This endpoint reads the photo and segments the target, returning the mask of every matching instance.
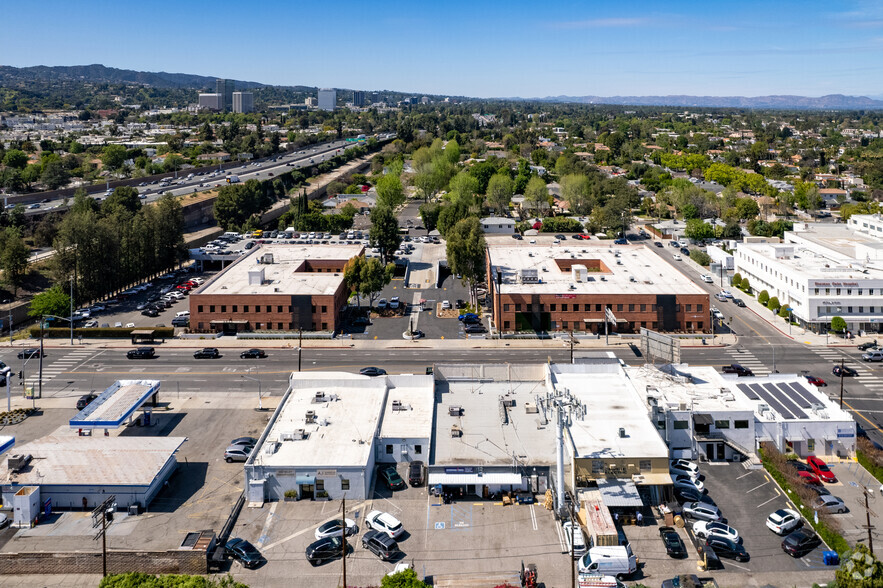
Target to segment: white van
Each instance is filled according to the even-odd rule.
[[[186,311],[181,311],[176,313],[176,317],[189,317],[190,315],[190,311],[188,310],[184,310]]]
[[[588,546],[580,524],[570,521],[563,522],[563,532],[565,540],[567,553],[571,553],[571,540],[573,544],[572,552],[574,559],[577,559],[587,552]]]
[[[578,560],[578,569],[580,574],[588,574],[611,575],[621,580],[634,574],[637,570],[637,561],[629,544],[624,546],[601,546],[593,547]]]

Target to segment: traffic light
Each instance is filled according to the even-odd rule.
[[[23,371],[19,371],[17,375],[18,375],[19,380],[22,380],[23,378]]]

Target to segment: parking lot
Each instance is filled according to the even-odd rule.
[[[356,585],[378,585],[383,575],[392,570],[398,561],[412,563],[419,577],[482,571],[520,571],[521,562],[537,564],[540,582],[550,587],[567,585],[570,577],[569,557],[564,554],[564,545],[553,515],[539,504],[506,506],[490,501],[462,501],[446,504],[429,494],[425,488],[408,488],[394,493],[378,489],[369,501],[347,501],[347,517],[353,519],[359,527],[359,535],[348,540],[353,549],[347,559],[347,582]],[[267,563],[255,570],[247,570],[234,563],[232,571],[236,579],[251,585],[272,586],[290,586],[290,578],[297,577],[302,585],[335,585],[341,576],[342,568],[340,558],[313,568],[305,559],[304,550],[314,539],[314,530],[322,523],[337,516],[341,505],[341,501],[321,502],[302,501],[265,504],[261,509],[245,509],[234,531],[255,544],[267,559]],[[403,555],[396,562],[384,562],[362,547],[360,537],[367,531],[364,521],[366,514],[374,509],[390,513],[402,522],[407,532],[398,542]],[[406,474],[406,466],[399,466],[400,474]]]

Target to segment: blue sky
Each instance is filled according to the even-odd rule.
[[[574,2],[523,0],[493,1],[303,1],[155,0],[151,2],[43,0],[37,10],[23,1],[4,5],[0,52],[0,63],[13,66],[102,64],[127,69],[180,72],[289,85],[297,84],[377,90],[384,89],[481,97],[579,95],[741,95],[792,94],[814,96],[836,93],[875,96],[883,94],[883,2],[863,0],[665,1]]]

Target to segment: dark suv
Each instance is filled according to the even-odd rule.
[[[219,350],[216,348],[204,348],[201,350],[196,351],[193,355],[195,359],[210,359],[219,358],[220,356]]]
[[[369,530],[363,536],[361,540],[363,548],[367,549],[385,561],[389,561],[397,556],[399,552],[397,542],[386,534],[375,530]]]
[[[409,467],[409,484],[413,487],[418,487],[423,485],[424,479],[424,463],[421,461],[411,461]]]
[[[155,352],[154,348],[150,347],[141,347],[127,351],[127,359],[150,359],[155,357]]]
[[[753,372],[748,368],[744,367],[739,364],[731,364],[722,368],[723,373],[736,374],[741,377],[746,376],[754,376]]]
[[[389,490],[400,490],[406,488],[404,481],[398,473],[395,467],[391,466],[383,469],[380,473],[385,484]]]

